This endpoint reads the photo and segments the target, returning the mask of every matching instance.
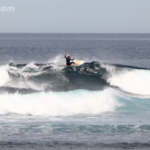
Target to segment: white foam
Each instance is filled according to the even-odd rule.
[[[42,74],[40,67],[37,66],[32,62],[28,64],[27,65],[20,69],[19,67],[19,69],[15,67],[11,66],[8,67],[10,73],[16,74],[17,75],[21,75],[17,77],[19,78],[18,79],[17,81],[10,78],[8,83],[6,85],[9,87],[21,89],[23,88],[26,89],[33,89],[39,91],[41,91],[45,89],[45,84],[40,84],[40,85],[37,83],[35,83],[30,80],[27,79],[32,76],[36,76]]]
[[[83,90],[79,90],[67,92],[54,92],[44,93],[44,92],[36,94],[21,95],[16,93],[17,94],[4,94],[0,95],[0,114],[14,113],[21,114],[26,115],[24,114],[39,115],[60,116],[65,116],[83,114],[99,114],[110,111],[114,111],[116,107],[122,106],[121,105],[116,99],[116,93],[111,89],[105,89],[107,90],[95,92]]]
[[[2,65],[4,66],[0,66],[0,86],[3,86],[10,80],[9,75],[7,71],[8,69],[8,65]]]
[[[36,70],[36,69],[40,68],[33,63],[35,62],[32,62],[28,64],[20,70],[21,72],[30,71],[32,69]]]
[[[132,70],[125,70],[121,72],[112,72],[111,78],[110,76],[108,79],[108,81],[111,85],[116,86],[127,92],[136,94],[145,95],[150,95],[150,71],[148,70],[142,70],[134,69]]]

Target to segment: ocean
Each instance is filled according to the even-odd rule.
[[[52,34],[6,33],[1,33],[0,36],[0,149],[7,150],[71,150],[122,150],[126,149],[143,150],[150,150],[150,53],[150,34],[57,34]],[[76,60],[83,60],[85,63],[79,66],[66,67],[64,55],[66,53]]]

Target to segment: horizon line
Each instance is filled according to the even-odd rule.
[[[120,33],[116,32],[112,32],[108,33],[103,32],[99,33],[101,32],[98,33],[94,32],[64,32],[66,33],[62,32],[0,32],[0,34],[150,34],[150,33],[142,32],[135,32],[137,33],[133,32],[127,32],[129,33],[123,32],[118,32]]]

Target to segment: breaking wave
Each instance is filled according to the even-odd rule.
[[[35,92],[39,92],[46,91],[44,92],[53,91],[59,92],[64,91],[69,91],[81,89],[96,91],[103,90],[106,88],[111,87],[119,89],[125,92],[140,95],[150,95],[150,70],[148,69],[138,68],[126,66],[108,64],[104,64],[97,62],[93,62],[89,63],[84,63],[83,65],[75,67],[67,67],[64,65],[56,65],[51,63],[47,64],[36,64],[32,63],[26,64],[12,64],[0,66],[0,92],[3,93],[3,92],[12,93],[18,92],[24,94]]]
[[[126,110],[148,110],[150,105],[149,101],[146,99],[142,100],[140,97],[150,97],[150,70],[148,69],[117,65],[109,64],[105,64],[97,62],[92,62],[90,63],[84,63],[83,65],[75,67],[67,67],[63,65],[58,65],[50,63],[48,64],[36,64],[32,63],[26,64],[12,64],[0,66],[0,114],[7,114],[11,113],[22,114],[40,115],[59,116],[66,116],[82,114],[92,114],[92,115],[115,111]]]

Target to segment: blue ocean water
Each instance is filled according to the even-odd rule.
[[[150,51],[150,34],[0,34],[0,148],[5,150],[12,149],[18,150],[23,149],[43,149],[47,150],[52,149],[60,149],[67,150],[71,149],[78,150],[102,149],[107,150],[135,149],[136,150],[141,149],[148,150],[150,146],[150,70],[149,49]],[[84,60],[84,65],[73,67],[66,67],[65,62],[64,53],[67,52],[78,60]]]

